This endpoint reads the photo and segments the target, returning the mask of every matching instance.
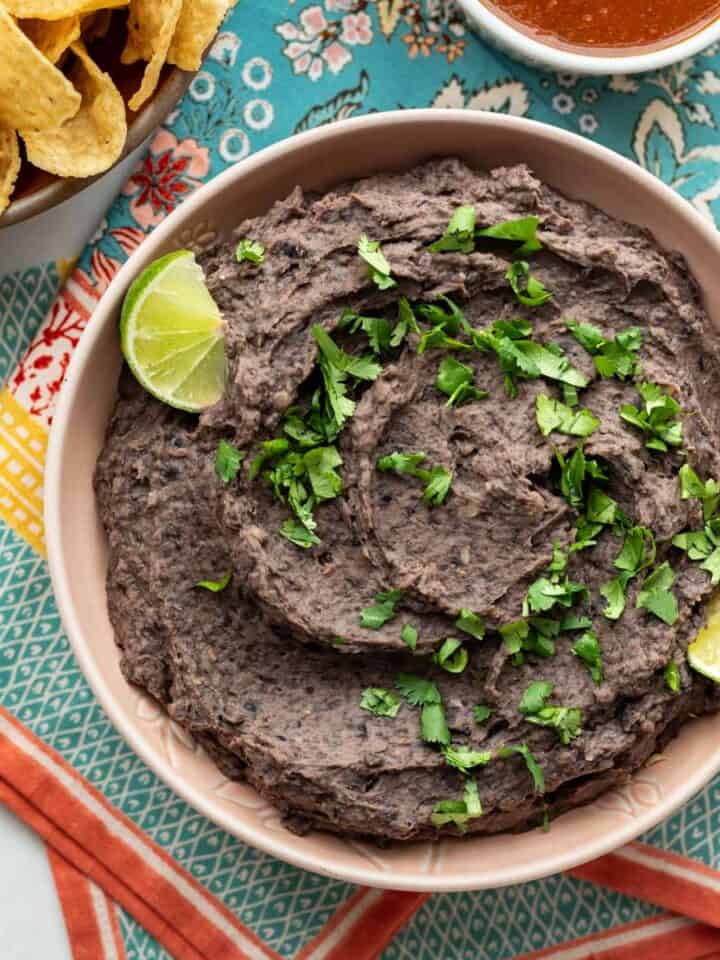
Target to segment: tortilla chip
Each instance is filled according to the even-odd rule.
[[[122,154],[127,132],[124,102],[112,79],[97,66],[88,54],[82,41],[78,41],[70,47],[77,58],[70,72],[70,77],[82,96],[82,104],[77,114],[61,126],[38,133],[20,130],[20,134],[24,141],[28,160],[37,167],[60,176],[84,178],[96,175],[110,168]]]
[[[156,89],[178,21],[182,6],[182,0],[131,0],[128,21],[128,42],[122,57],[123,62],[134,62],[128,57],[140,57],[148,61],[140,88],[129,101],[129,109],[136,112]]]
[[[20,153],[16,132],[8,130],[0,129],[0,215],[8,205],[20,168]]]
[[[56,64],[68,49],[70,45],[80,38],[80,18],[76,15],[61,20],[49,21],[34,19],[21,21],[20,25],[23,31],[40,51],[51,63]]]
[[[111,26],[113,14],[113,10],[109,9],[104,9],[88,15],[82,18],[82,36],[86,44],[98,39],[104,38],[107,34]]]
[[[72,84],[34,45],[0,4],[0,125],[10,129],[40,130],[57,127],[75,114],[80,107],[81,97]]]
[[[168,55],[168,61],[184,70],[193,71],[200,69],[204,52],[213,39],[228,10],[235,4],[236,0],[183,0],[181,13]]]
[[[22,19],[35,18],[43,20],[58,20],[73,16],[89,13],[99,9],[123,7],[128,5],[129,0],[2,0],[2,5],[11,15]]]

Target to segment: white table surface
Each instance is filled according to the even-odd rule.
[[[61,910],[43,843],[31,830],[0,806],[0,960],[72,960]],[[142,147],[117,168],[75,197],[31,221],[0,230],[0,276],[62,257],[68,259],[78,255],[94,232],[131,170]]]

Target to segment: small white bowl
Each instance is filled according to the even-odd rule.
[[[559,72],[581,75],[597,75],[628,74],[656,70],[691,57],[720,39],[720,12],[715,20],[699,31],[684,39],[661,48],[650,49],[645,53],[626,56],[616,55],[581,53],[543,42],[514,28],[509,22],[497,16],[480,0],[459,0],[468,20],[482,37],[507,54],[532,66]]]

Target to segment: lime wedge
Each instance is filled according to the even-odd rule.
[[[167,255],[153,262],[131,285],[123,304],[120,327],[122,352],[132,372],[143,387],[160,400],[175,408],[191,412],[199,412],[220,400],[225,386],[226,372],[222,317],[205,284],[203,272],[190,251],[182,250]]]
[[[693,669],[720,684],[720,590],[714,594],[708,605],[708,624],[702,628],[697,637],[688,647],[688,662]]]

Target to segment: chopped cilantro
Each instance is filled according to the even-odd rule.
[[[627,586],[629,581],[654,563],[656,554],[656,546],[653,531],[641,526],[633,526],[627,530],[622,548],[614,563],[615,568],[620,571],[618,575],[600,588],[600,593],[608,601],[603,613],[608,620],[618,620],[625,608]]]
[[[473,383],[474,373],[472,368],[448,356],[443,359],[440,364],[436,384],[437,388],[449,398],[446,403],[446,407],[459,406],[467,402],[486,398],[489,393],[485,390],[476,388]]]
[[[525,715],[538,713],[544,706],[545,702],[552,693],[553,689],[553,684],[546,681],[534,681],[525,691],[519,705],[519,711]]]
[[[228,585],[232,577],[232,569],[229,569],[223,577],[219,581],[207,580],[203,580],[196,583],[194,587],[206,589],[211,592],[218,593],[223,591]]]
[[[315,498],[319,501],[336,498],[343,489],[342,479],[334,469],[343,463],[342,459],[335,446],[325,446],[312,448],[303,455],[303,460]]]
[[[631,327],[620,333],[613,340],[607,340],[598,328],[590,324],[578,323],[572,320],[566,320],[566,327],[580,344],[593,356],[596,368],[603,378],[617,377],[621,381],[633,376],[638,372],[638,353],[642,345],[642,330],[638,327]]]
[[[363,232],[358,243],[358,252],[360,256],[368,265],[368,276],[377,286],[382,291],[396,286],[396,282],[391,276],[391,267],[383,252],[379,241],[371,241]]]
[[[504,760],[516,754],[520,755],[524,759],[526,767],[532,778],[535,791],[538,794],[544,794],[545,790],[545,782],[542,768],[526,744],[519,745],[501,748],[498,752],[498,756]]]
[[[715,479],[709,479],[703,483],[690,465],[686,463],[680,468],[679,475],[681,490],[681,498],[685,500],[693,498],[698,499],[702,502],[704,519],[708,521],[714,516],[720,503],[720,485]]]
[[[671,692],[676,694],[680,692],[681,685],[679,669],[675,660],[671,660],[667,665],[664,672],[664,679],[667,687]]]
[[[460,206],[454,212],[442,237],[436,241],[428,248],[431,253],[452,252],[457,252],[468,254],[474,250],[474,237],[476,218],[476,212],[473,206]]]
[[[296,546],[305,549],[309,549],[321,542],[319,538],[303,524],[291,519],[287,519],[279,530],[280,534]]]
[[[437,829],[449,824],[455,825],[463,834],[467,831],[467,825],[470,820],[479,818],[482,814],[482,810],[477,783],[473,780],[467,780],[465,786],[463,800],[446,800],[436,803],[431,819],[432,823]]]
[[[586,408],[575,410],[563,403],[543,394],[538,394],[536,398],[536,417],[539,429],[543,436],[547,436],[554,431],[574,436],[587,437],[599,426],[600,420]]]
[[[506,221],[476,231],[476,236],[500,240],[504,240],[522,244],[519,248],[514,251],[514,255],[522,257],[527,256],[542,249],[542,243],[537,237],[538,218],[534,216],[529,216],[522,218]]]
[[[671,589],[675,579],[675,575],[669,563],[665,561],[651,572],[645,579],[636,601],[637,608],[645,609],[667,624],[672,626],[677,620],[679,615],[676,598]]]
[[[411,706],[423,706],[428,704],[441,703],[440,693],[435,683],[414,674],[400,673],[396,679],[396,687]]]
[[[570,580],[566,577],[562,582],[556,582],[543,576],[537,579],[529,586],[523,605],[523,616],[527,617],[531,613],[547,612],[557,606],[569,608],[579,599],[587,595],[587,589],[584,585]]]
[[[483,723],[495,712],[490,708],[484,705],[478,705],[473,708],[473,717],[478,724]]]
[[[249,480],[254,480],[264,465],[269,461],[288,452],[290,448],[289,441],[283,437],[261,442],[261,451],[259,455],[252,460],[248,473]]]
[[[539,725],[553,728],[563,744],[567,745],[580,734],[582,725],[582,711],[578,708],[555,706],[548,706],[546,702],[553,689],[553,684],[543,681],[539,681],[530,685],[525,692],[521,701],[519,708],[528,722]]]
[[[245,238],[240,240],[236,249],[236,258],[238,262],[248,261],[254,264],[263,264],[265,257],[265,248],[263,244],[257,241]]]
[[[418,342],[417,349],[417,354],[423,354],[429,349],[441,349],[461,350],[472,351],[472,346],[464,342],[448,336],[443,327],[438,326],[422,333]]]
[[[456,628],[468,634],[477,640],[482,640],[485,632],[484,621],[476,614],[468,609],[464,608],[460,610],[459,615],[454,624]]]
[[[406,624],[402,627],[400,635],[402,640],[413,652],[416,648],[418,636],[418,632],[416,628],[410,624]]]
[[[397,714],[401,706],[401,702],[395,694],[383,688],[366,688],[362,694],[360,702],[360,707],[378,717],[383,717],[394,718]]]
[[[312,334],[318,345],[320,353],[319,364],[325,388],[326,416],[335,426],[337,430],[341,430],[347,419],[352,416],[355,410],[355,402],[347,395],[348,389],[347,378],[352,375],[356,380],[371,381],[376,379],[383,369],[372,357],[352,356],[340,349],[322,326],[316,324],[311,327]]]
[[[346,308],[343,312],[339,325],[339,329],[348,329],[350,333],[356,333],[361,329],[367,336],[374,354],[380,354],[387,351],[391,347],[392,327],[387,318],[359,315]]]
[[[462,645],[462,641],[455,638],[447,638],[443,643],[439,650],[433,655],[433,661],[439,666],[451,673],[460,673],[464,671],[468,662],[468,654],[466,649]]]
[[[420,330],[413,309],[406,297],[400,297],[398,303],[398,318],[390,340],[390,346],[394,348],[400,346],[410,331],[419,334]]]
[[[592,492],[597,488],[590,486],[590,480],[605,481],[607,477],[602,467],[596,460],[586,458],[580,444],[567,459],[560,450],[555,450],[556,458],[561,470],[560,483],[561,492],[570,506],[580,511],[585,507],[586,496],[594,514],[585,518],[592,524],[600,524],[612,521],[592,519],[600,514],[607,516],[610,505],[616,503],[608,497],[600,499]]]
[[[424,741],[431,744],[439,744],[444,746],[450,743],[450,733],[446,721],[444,708],[442,703],[431,703],[423,705],[421,716],[421,734]]]
[[[425,742],[439,744],[444,746],[450,744],[450,735],[445,718],[445,714],[439,690],[433,682],[413,674],[401,673],[396,678],[396,687],[411,706],[422,706],[421,723],[421,734]]]
[[[434,466],[428,469],[419,466],[426,460],[427,456],[423,451],[411,454],[395,452],[378,459],[377,468],[384,472],[394,472],[401,475],[406,475],[419,479],[426,484],[423,496],[424,501],[431,506],[442,505],[449,491],[452,481],[452,472],[443,466]]]
[[[672,541],[673,545],[686,552],[690,560],[702,560],[701,568],[710,574],[712,586],[720,583],[720,519],[717,518],[706,523],[704,531],[686,532],[675,536]]]
[[[528,307],[537,307],[547,302],[554,295],[542,283],[530,273],[529,264],[523,260],[517,260],[510,265],[506,274],[506,278],[519,302]]]
[[[470,331],[476,349],[486,352],[496,352],[501,370],[505,375],[505,390],[510,397],[517,396],[517,380],[536,379],[542,377],[579,388],[587,386],[587,378],[569,362],[559,347],[542,345],[528,338],[533,328],[525,318],[516,318],[509,321],[497,321],[489,328]]]
[[[215,460],[215,470],[216,474],[223,482],[227,484],[231,482],[236,478],[243,460],[246,454],[224,440],[221,440],[218,447]]]
[[[530,622],[523,620],[514,621],[499,628],[499,632],[507,652],[511,657],[514,665],[519,666],[524,660],[524,653],[530,653],[545,658],[554,655],[554,647],[553,636],[559,632],[559,628],[556,622],[535,617]]]
[[[681,407],[676,400],[654,383],[647,382],[638,385],[637,389],[643,401],[644,409],[629,405],[622,405],[619,410],[621,418],[651,437],[645,444],[647,448],[666,453],[670,447],[679,447],[682,443],[682,422],[676,419]]]
[[[381,628],[385,623],[393,619],[396,615],[396,607],[402,596],[402,590],[390,590],[376,594],[374,605],[363,609],[360,615],[360,624],[363,628],[376,630]]]
[[[469,323],[466,319],[463,312],[457,304],[447,296],[443,295],[434,303],[420,305],[417,310],[421,317],[434,327],[440,327],[453,336],[462,331],[469,334],[473,332]],[[441,304],[445,304],[445,310]]]
[[[600,685],[603,681],[603,665],[602,654],[596,634],[592,631],[586,631],[573,644],[572,651],[576,656],[586,664],[589,669],[592,679],[595,684]]]
[[[448,744],[443,751],[447,764],[466,774],[472,769],[478,766],[485,765],[492,759],[492,753],[488,751],[478,751],[464,745],[453,746]]]

